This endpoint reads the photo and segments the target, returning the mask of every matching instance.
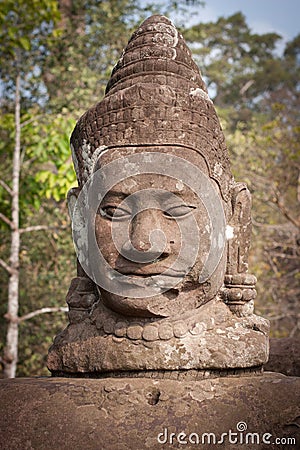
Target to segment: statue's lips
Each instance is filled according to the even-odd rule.
[[[123,272],[122,275],[126,275],[133,278],[135,277],[138,278],[145,278],[157,276],[161,276],[168,277],[166,276],[172,277],[179,278],[184,276],[185,274],[184,273],[180,273],[180,274],[176,272],[171,273],[169,272],[163,272],[161,273],[152,273],[146,274],[128,273],[125,274]]]
[[[130,270],[126,270],[118,271],[119,275],[114,278],[114,280],[122,285],[130,287],[133,291],[133,292],[137,289],[143,288],[141,289],[150,288],[155,289],[154,295],[162,291],[168,290],[172,288],[182,281],[186,274],[182,271],[175,271],[169,268],[161,269],[161,271],[152,270],[144,271],[138,270],[134,271]]]
[[[159,276],[180,278],[185,276],[186,272],[180,270],[175,270],[169,267],[155,267],[151,268],[151,267],[138,268],[134,270],[132,267],[120,267],[116,266],[115,269],[122,275],[126,275],[129,277],[145,278],[150,277]]]

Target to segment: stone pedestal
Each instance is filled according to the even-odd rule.
[[[140,371],[142,376],[144,371],[158,371],[195,370],[199,371],[246,370],[259,367],[267,361],[269,342],[268,336],[269,324],[267,320],[253,314],[243,317],[238,317],[218,298],[209,302],[194,313],[174,319],[158,319],[150,323],[143,324],[142,320],[127,321],[119,318],[110,311],[109,313],[99,306],[94,312],[90,319],[78,324],[71,324],[56,337],[48,355],[48,369],[57,376],[83,376],[87,374],[93,378],[100,377],[104,373],[114,374],[126,371]]]
[[[300,379],[268,372],[262,375],[224,377],[197,381],[182,381],[167,379],[135,378],[80,379],[62,378],[49,378],[0,380],[1,401],[0,426],[0,449],[5,450],[51,450],[130,450],[188,448],[242,450],[265,449],[300,449]]]

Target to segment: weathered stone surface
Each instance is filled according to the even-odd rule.
[[[133,326],[122,322],[117,322],[115,328],[109,334],[100,328],[96,329],[90,325],[81,325],[81,330],[76,323],[69,326],[66,332],[56,338],[55,347],[48,355],[48,367],[55,373],[64,373],[73,374],[86,372],[90,374],[101,372],[141,370],[216,369],[248,368],[260,366],[262,362],[266,362],[268,357],[268,323],[260,317],[252,315],[251,319],[234,315],[221,300],[209,302],[201,308],[198,314],[185,320],[172,321],[165,319],[158,319],[150,324],[143,326],[142,322]],[[161,339],[159,332],[164,325],[167,331]],[[115,341],[113,337],[124,337],[124,339]],[[104,319],[103,326],[107,323]]]
[[[282,339],[274,338],[270,339],[270,351],[269,358],[268,362],[264,365],[265,369],[269,371],[278,372],[290,376],[295,376],[300,377],[300,338],[293,337],[289,338],[280,338]]]
[[[230,450],[243,449],[248,450],[273,448],[286,450],[299,448],[300,440],[300,379],[272,373],[266,373],[262,376],[251,376],[218,378],[211,380],[191,381],[121,378],[95,380],[89,379],[49,378],[0,380],[0,449],[5,450],[48,450],[52,449],[63,450],[124,450],[147,449],[200,448],[206,450],[214,448]],[[237,433],[237,423],[242,431],[246,424],[247,430],[238,433],[238,439],[244,439],[243,444],[230,443],[227,436],[223,445],[208,443],[207,435],[202,446],[201,441],[203,433],[215,433],[217,440],[221,439],[222,433]],[[283,444],[273,444],[276,438],[297,438],[297,444],[289,445],[282,439]],[[257,433],[260,440],[258,446],[249,434],[246,444],[246,433]],[[194,442],[196,438],[195,433],[199,436],[200,444],[190,443],[189,438]],[[167,436],[167,444],[158,443],[158,435],[162,443]],[[262,443],[263,436],[268,441],[270,445]],[[187,441],[181,445],[178,440]],[[232,435],[231,439],[236,439],[237,435]],[[172,439],[171,433],[176,433]]]

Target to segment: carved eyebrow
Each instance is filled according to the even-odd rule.
[[[189,201],[191,193],[186,190],[181,191],[172,189],[168,191],[166,190],[151,188],[154,192],[153,191],[153,196],[159,197],[161,201],[166,201],[174,199],[174,195],[179,198],[185,202]],[[111,189],[113,190],[108,191],[102,201],[112,201],[114,200],[121,201],[129,197],[133,194],[138,194],[138,191],[135,193],[130,192],[129,189],[126,193],[126,189],[118,190]]]
[[[178,190],[169,190],[171,191],[162,192],[161,195],[162,196],[164,200],[168,200],[170,198],[174,198],[174,196],[181,198],[183,200],[188,198],[191,194],[189,191],[185,190],[180,191]]]
[[[121,199],[123,200],[124,199],[130,195],[129,193],[125,193],[121,191],[110,190],[105,194],[104,201],[112,198]]]

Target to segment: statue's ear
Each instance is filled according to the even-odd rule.
[[[232,196],[232,215],[229,224],[230,235],[228,240],[227,267],[224,283],[221,294],[225,303],[230,307],[231,311],[239,316],[245,316],[253,313],[253,302],[256,296],[255,283],[256,285],[256,279],[254,275],[248,273],[248,261],[251,237],[251,195],[245,183],[236,183]]]
[[[251,195],[245,183],[236,183],[232,195],[232,215],[229,224],[232,232],[228,244],[228,250],[227,273],[230,274],[247,272],[248,268],[248,261],[251,237],[251,231],[252,227],[251,218]]]
[[[95,283],[88,276],[83,269],[78,259],[77,260],[77,277],[72,280],[66,299],[69,307],[69,313],[68,313],[70,324],[77,324],[87,319],[93,306],[98,300],[99,297]],[[76,230],[81,229],[82,220],[78,222],[78,213],[80,210],[77,204],[77,210],[74,217],[74,214],[77,200],[81,191],[78,187],[76,188],[71,188],[67,195],[67,201],[69,213],[72,223],[73,232]]]
[[[82,209],[82,204],[78,200],[80,195],[81,189],[78,187],[69,189],[67,196],[67,202],[69,214],[72,224],[72,235],[76,250],[78,256],[78,251],[81,255],[85,255],[88,247],[87,242],[87,232],[86,223]]]
[[[74,187],[76,188],[72,188],[68,191],[67,198],[67,202],[69,214],[71,221],[73,220],[73,216],[76,202],[79,194],[80,192],[80,188],[78,187]]]

